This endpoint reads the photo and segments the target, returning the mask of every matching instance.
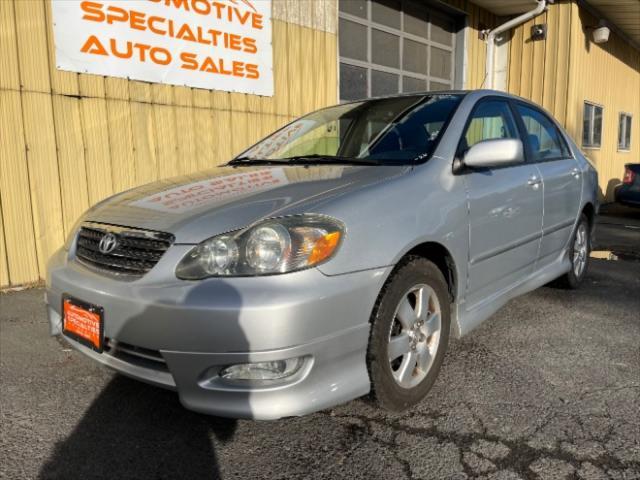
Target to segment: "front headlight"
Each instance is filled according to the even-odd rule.
[[[215,276],[251,276],[293,272],[314,266],[326,261],[335,254],[344,235],[344,226],[338,221],[329,217],[318,215],[301,215],[267,220],[235,233],[220,235],[204,241],[189,251],[176,268],[176,276],[181,279],[194,280]]]

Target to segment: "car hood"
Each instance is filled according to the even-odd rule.
[[[220,167],[199,173],[158,181],[127,191],[104,200],[89,210],[83,220],[172,233],[177,243],[196,243],[215,235],[243,228],[264,218],[307,212],[305,208],[334,196],[347,193],[401,174],[408,170],[408,166],[292,166]]]

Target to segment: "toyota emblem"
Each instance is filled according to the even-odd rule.
[[[98,246],[100,252],[104,254],[111,253],[116,248],[118,244],[118,240],[116,235],[112,233],[106,233],[101,239]]]

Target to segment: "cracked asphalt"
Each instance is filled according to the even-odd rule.
[[[453,341],[435,388],[418,407],[402,415],[380,411],[363,399],[309,416],[270,422],[237,421],[194,414],[181,408],[176,395],[117,375],[96,365],[48,335],[42,289],[0,295],[0,478],[85,479],[94,478],[187,479],[301,479],[543,479],[640,479],[640,262],[593,260],[584,286],[576,292],[544,287],[509,303],[481,327],[460,341]]]

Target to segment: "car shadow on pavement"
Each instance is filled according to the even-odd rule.
[[[181,406],[175,393],[157,388],[117,375],[105,387],[88,409],[71,434],[55,446],[55,451],[42,467],[38,479],[136,478],[143,479],[175,478],[220,479],[220,473],[214,443],[224,443],[232,438],[236,429],[237,420],[206,416],[188,411]]]
[[[181,403],[178,394],[119,375],[114,375],[92,402],[82,417],[69,405],[67,423],[76,422],[74,430],[55,446],[54,452],[44,464],[39,473],[39,479],[88,479],[92,478],[139,479],[175,479],[179,478],[211,480],[220,478],[220,468],[215,448],[233,438],[238,420],[204,415],[187,410]],[[152,328],[164,332],[164,336],[180,335],[186,321],[174,312],[175,308],[184,305],[200,305],[207,302],[214,294],[232,312],[241,312],[243,303],[241,294],[226,282],[218,281],[213,284],[205,281],[189,289],[184,299],[157,299],[123,325],[110,331],[114,339],[144,347],[146,333]],[[230,314],[225,325],[225,333],[239,351],[250,351],[245,333],[238,320]],[[249,393],[235,396],[235,406],[241,410],[249,410]],[[78,382],[92,381],[79,374]],[[181,379],[190,386],[191,377]],[[65,415],[65,407],[57,411]],[[105,323],[110,320],[105,312]],[[82,357],[82,363],[91,361]]]

